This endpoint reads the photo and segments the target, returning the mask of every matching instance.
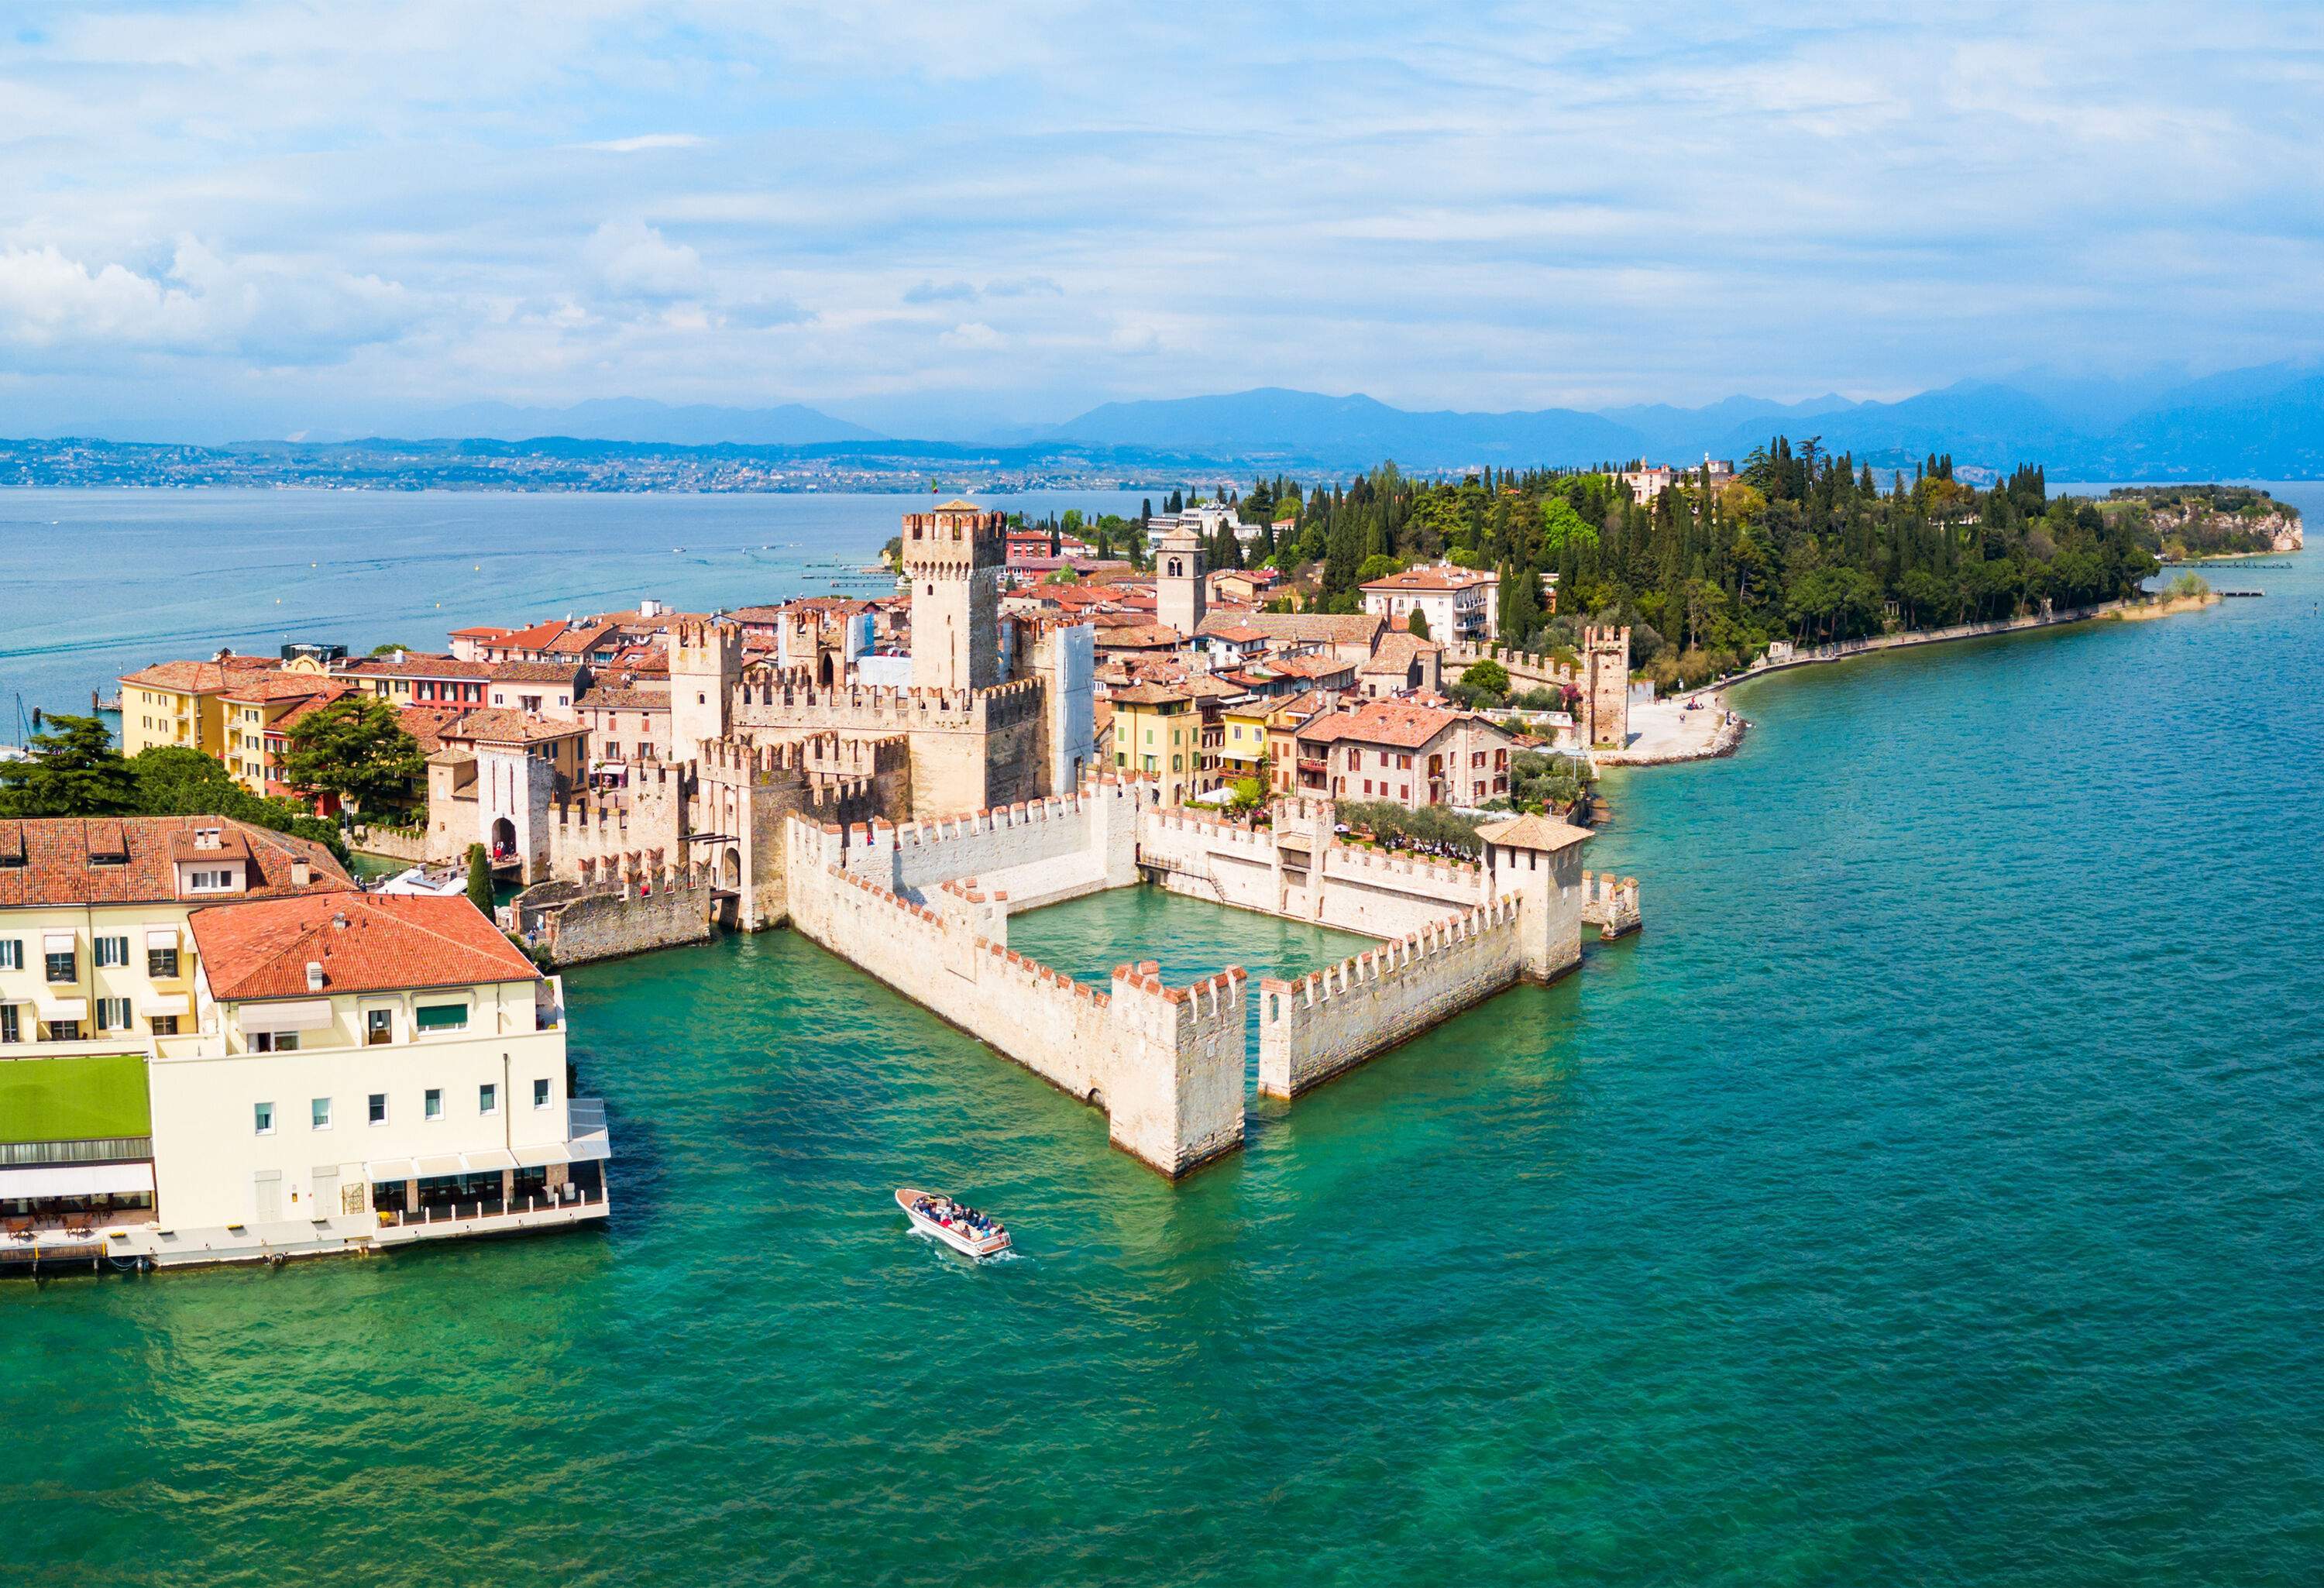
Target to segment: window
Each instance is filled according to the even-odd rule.
[[[478,1085],[478,1112],[480,1115],[492,1115],[497,1113],[497,1085],[493,1083],[484,1083]]]
[[[48,1041],[77,1041],[81,1039],[81,1023],[77,1020],[51,1020],[45,1023],[45,1037]]]
[[[180,1016],[152,1016],[150,1020],[152,1034],[155,1036],[177,1036],[180,1031]]]
[[[318,1097],[311,1100],[311,1128],[316,1131],[328,1131],[332,1124],[332,1099],[326,1097]]]
[[[69,949],[61,952],[49,952],[44,956],[46,980],[51,983],[69,983],[78,980],[77,957],[74,951]]]
[[[442,1094],[440,1088],[429,1088],[425,1091],[423,1100],[423,1115],[428,1120],[440,1119],[443,1111]]]
[[[421,1032],[463,1030],[467,1023],[468,1010],[466,1004],[419,1005],[415,1011],[415,1024]]]
[[[0,1004],[0,1043],[17,1043],[22,1041],[20,1013],[18,1008],[13,1004]]]
[[[226,870],[195,869],[188,872],[188,887],[189,891],[226,891],[231,888],[231,872]]]
[[[367,1121],[370,1125],[379,1125],[386,1123],[388,1119],[387,1094],[370,1094],[367,1102]]]
[[[124,997],[101,998],[95,1000],[97,1029],[101,1032],[129,1029],[132,1023],[130,1000]]]
[[[618,742],[608,742],[604,748],[604,755],[609,759],[619,759],[621,754],[621,748]]]
[[[383,1008],[366,1011],[365,1045],[383,1045],[392,1042],[393,1010]]]
[[[262,1032],[252,1034],[249,1050],[260,1053],[298,1051],[300,1036],[295,1032]]]
[[[0,970],[20,970],[23,968],[23,945],[21,938],[0,939]]]
[[[148,978],[158,980],[175,979],[180,974],[180,951],[175,947],[164,948],[148,948]]]
[[[532,1084],[532,1105],[537,1110],[545,1110],[550,1106],[551,1082],[547,1078],[536,1078]]]
[[[275,1128],[274,1106],[271,1102],[258,1103],[254,1105],[254,1133],[261,1136],[272,1135]]]

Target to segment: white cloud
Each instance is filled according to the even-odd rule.
[[[600,152],[624,153],[697,147],[706,141],[701,137],[691,134],[664,133],[646,134],[586,143],[585,147]]]
[[[938,341],[943,346],[962,351],[981,351],[999,348],[1005,343],[1002,336],[991,326],[982,322],[972,321],[963,323],[940,335]]]
[[[584,246],[583,258],[601,285],[614,297],[662,300],[700,292],[708,282],[698,253],[689,245],[670,244],[656,228],[635,220],[604,222]]]

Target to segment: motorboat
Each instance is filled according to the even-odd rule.
[[[897,1189],[894,1196],[916,1233],[933,1238],[973,1259],[985,1259],[1010,1251],[1012,1242],[1008,1231],[997,1221],[942,1194],[905,1187]]]

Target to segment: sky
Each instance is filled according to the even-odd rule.
[[[1840,394],[1876,399],[2034,366],[2065,378],[2215,370],[2324,352],[2323,5],[1882,4],[1157,5],[392,0],[231,0],[171,5],[15,2],[0,7],[0,432],[199,440],[378,428],[475,400],[549,406],[624,395],[753,407],[797,402],[896,434],[937,436],[1065,419],[1099,402],[1282,385],[1462,411]]]

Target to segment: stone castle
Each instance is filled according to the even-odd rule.
[[[908,688],[866,685],[825,652],[795,665],[747,660],[742,625],[720,616],[677,626],[669,646],[671,759],[624,762],[622,787],[561,795],[558,766],[530,744],[477,744],[472,764],[431,765],[429,830],[465,851],[467,834],[485,834],[495,862],[530,885],[563,884],[535,900],[538,909],[567,909],[663,868],[708,879],[712,915],[742,930],[776,925],[785,915],[783,822],[796,815],[816,823],[897,822],[979,810],[1073,790],[1095,770],[1093,631],[1084,623],[1001,618],[999,598],[1005,517],[957,503],[904,516],[902,575],[911,582],[911,682]]]

